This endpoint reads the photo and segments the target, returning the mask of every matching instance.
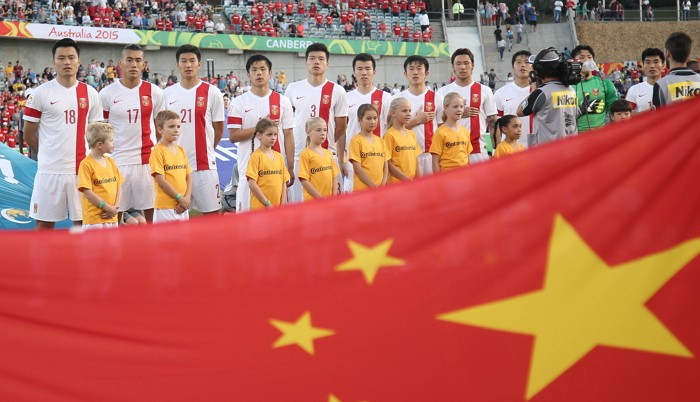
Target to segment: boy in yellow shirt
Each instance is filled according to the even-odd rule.
[[[121,186],[124,180],[113,159],[104,154],[114,152],[114,131],[110,124],[99,122],[89,124],[86,132],[86,136],[91,152],[80,162],[78,173],[78,189],[83,195],[82,203],[83,221],[83,227],[87,229],[117,227],[118,206],[121,199]]]
[[[155,205],[153,223],[162,222],[188,220],[189,216],[187,212],[190,207],[191,202],[192,184],[191,169],[189,165],[187,155],[183,148],[176,143],[180,134],[180,118],[178,114],[169,110],[160,111],[155,119],[156,129],[160,139],[157,145],[153,148],[149,161],[151,172],[155,182]]]

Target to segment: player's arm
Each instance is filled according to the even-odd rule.
[[[255,127],[245,129],[241,128],[228,128],[229,134],[229,140],[232,142],[238,142],[246,140],[252,139],[255,133]]]
[[[335,131],[334,136],[336,143],[337,155],[339,163],[341,170],[341,174],[345,177],[347,176],[347,172],[345,166],[343,162],[345,157],[346,137],[347,121],[347,116],[340,117],[334,117],[335,125]]]
[[[292,128],[283,129],[283,137],[284,142],[286,163],[290,178],[287,184],[287,187],[291,187],[295,181],[294,166],[295,144],[294,136]]]
[[[415,116],[406,124],[406,129],[410,130],[419,125],[424,124],[431,120],[435,118],[435,112],[430,113],[423,111],[423,106],[421,105],[418,110]]]
[[[605,114],[609,114],[612,104],[618,99],[617,91],[613,83],[609,80],[605,79],[603,81],[605,88],[605,93],[606,97],[605,102]]]
[[[25,140],[34,153],[38,153],[38,139],[37,134],[39,123],[35,122],[27,121],[25,119],[24,128],[24,132]]]
[[[440,171],[440,167],[439,163],[440,159],[440,155],[435,154],[431,154],[432,158],[432,165],[433,173],[436,173]]]
[[[370,188],[376,187],[369,176],[368,172],[362,167],[360,162],[353,160],[351,160],[354,169],[354,173],[364,184]]]
[[[224,121],[219,121],[217,122],[213,122],[212,125],[214,129],[214,142],[213,146],[216,147],[219,143],[223,135],[224,129]]]

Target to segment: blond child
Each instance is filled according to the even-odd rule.
[[[444,97],[443,104],[444,106],[443,117],[444,124],[436,131],[429,151],[432,155],[433,172],[448,170],[469,164],[469,155],[473,149],[470,139],[470,133],[466,128],[459,124],[459,120],[461,119],[464,112],[464,98],[456,92],[451,92]]]
[[[281,154],[272,149],[278,138],[278,127],[271,119],[263,118],[256,124],[255,135],[261,145],[251,154],[246,173],[247,181],[251,192],[250,199],[250,210],[282,205],[287,202],[287,184],[290,178],[284,159]]]
[[[385,185],[388,178],[388,167],[387,162],[390,156],[386,150],[386,146],[384,140],[373,133],[378,124],[378,113],[377,108],[370,104],[363,104],[358,109],[357,114],[361,130],[358,134],[354,136],[350,143],[350,162],[352,163],[354,171],[354,192]]]
[[[385,134],[384,139],[390,158],[388,162],[389,182],[394,183],[413,179],[421,174],[418,158],[421,153],[421,149],[417,142],[415,133],[405,127],[411,118],[411,104],[406,98],[400,97],[392,100],[388,113],[387,124],[388,129]]]
[[[522,133],[522,122],[517,116],[511,115],[504,115],[496,122],[496,126],[505,137],[503,141],[498,144],[494,153],[495,158],[501,157],[518,152],[524,151],[525,149],[522,144],[517,142]]]
[[[192,171],[189,165],[187,155],[183,148],[176,143],[180,135],[180,116],[175,112],[168,110],[163,110],[156,115],[155,123],[157,132],[160,139],[157,145],[153,148],[149,161],[152,176],[155,183],[155,205],[153,222],[181,221],[189,219],[188,211],[191,204],[192,182]]]
[[[308,138],[307,141],[307,146],[302,152],[300,156],[298,177],[301,181],[303,189],[303,197],[305,201],[310,199],[327,197],[339,193],[339,189],[338,176],[340,172],[338,165],[333,159],[332,153],[328,150],[323,148],[322,145],[327,137],[327,125],[325,121],[319,117],[312,117],[306,122],[305,127]]]
[[[83,225],[85,229],[118,227],[118,208],[121,198],[121,186],[124,179],[113,159],[104,154],[114,152],[114,130],[110,124],[99,122],[89,124],[86,133],[86,137],[91,151],[80,163],[78,173],[78,189],[83,195],[82,203]]]

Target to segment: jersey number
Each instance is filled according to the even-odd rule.
[[[317,106],[315,105],[311,105],[311,116],[309,117],[316,117],[316,112]]]
[[[127,112],[130,125],[132,123],[137,123],[139,114],[139,109],[128,109]],[[132,118],[133,116],[133,120]]]
[[[65,120],[65,124],[75,124],[76,122],[76,111],[74,110],[65,110],[64,112]]]
[[[181,109],[180,114],[181,112],[181,123],[185,124],[186,123],[191,123],[192,121],[192,110],[190,109]]]

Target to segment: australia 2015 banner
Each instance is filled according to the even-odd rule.
[[[0,276],[0,401],[663,401],[695,401],[700,397],[700,226],[698,173],[700,169],[700,136],[694,131],[700,100],[693,100],[661,110],[637,115],[632,120],[500,159],[386,188],[246,214],[202,217],[187,222],[73,234],[68,232],[2,232],[0,238],[3,249]]]

